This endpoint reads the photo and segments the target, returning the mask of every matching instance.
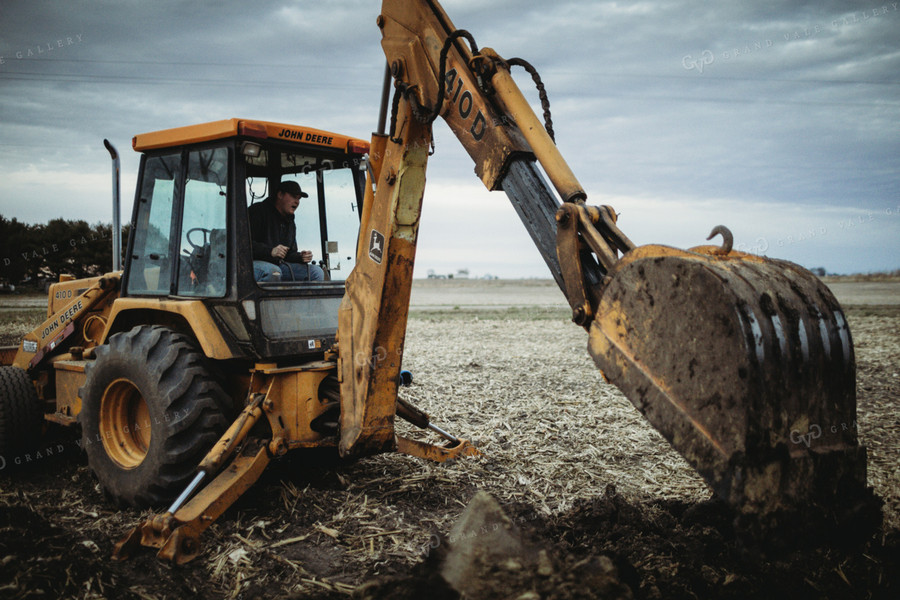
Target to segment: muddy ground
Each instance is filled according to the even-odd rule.
[[[149,512],[119,510],[103,498],[72,432],[52,429],[34,456],[5,457],[0,474],[0,598],[350,598],[457,598],[436,574],[441,557],[458,542],[450,535],[453,524],[479,489],[491,493],[533,547],[544,549],[551,568],[533,571],[511,564],[488,569],[496,587],[482,597],[545,598],[633,597],[638,598],[784,597],[789,598],[900,598],[900,405],[900,308],[892,306],[847,307],[858,363],[858,420],[853,424],[869,451],[869,483],[884,501],[884,524],[864,540],[841,539],[826,524],[802,537],[790,536],[757,544],[734,531],[730,514],[712,498],[707,486],[615,388],[603,382],[585,350],[586,338],[558,306],[505,307],[479,301],[480,308],[420,304],[411,319],[405,365],[416,377],[403,396],[427,410],[441,427],[475,441],[484,455],[438,466],[400,455],[384,455],[342,464],[329,455],[296,453],[272,464],[260,482],[204,534],[204,553],[189,566],[171,567],[147,552],[121,564],[109,560],[113,542]],[[603,587],[596,574],[611,567],[621,587]]]

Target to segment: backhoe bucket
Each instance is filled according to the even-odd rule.
[[[857,438],[854,353],[849,330],[840,306],[826,286],[811,273],[792,263],[704,246],[685,251],[663,246],[642,246],[627,253],[613,268],[590,330],[589,350],[600,369],[709,483],[716,493],[743,514],[768,515],[814,506],[835,507],[859,497],[866,491],[866,452]]]

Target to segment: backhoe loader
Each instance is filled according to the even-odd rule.
[[[118,501],[137,506],[169,505],[167,511],[143,522],[116,545],[115,556],[123,559],[141,545],[159,548],[159,557],[183,564],[199,554],[199,535],[258,478],[269,461],[290,451],[326,446],[344,457],[398,451],[437,461],[478,453],[470,443],[438,428],[423,411],[397,399],[432,123],[442,117],[473,159],[476,173],[488,189],[505,191],[571,306],[573,321],[588,332],[588,351],[602,372],[741,516],[767,523],[814,505],[837,517],[866,495],[866,449],[859,444],[856,429],[829,426],[855,422],[855,361],[849,329],[839,304],[819,279],[797,265],[734,251],[728,228],[714,228],[724,243],[682,250],[658,245],[636,247],[618,227],[612,207],[588,205],[585,192],[510,75],[511,67],[525,66],[542,89],[537,72],[521,59],[506,60],[456,27],[435,0],[385,0],[377,20],[388,65],[379,128],[368,141],[298,125],[233,119],[135,135],[132,146],[142,156],[124,268],[90,280],[62,280],[51,287],[46,321],[1,355],[0,446],[6,452],[34,441],[44,420],[80,426],[89,465],[106,491]],[[317,249],[324,282],[254,281],[248,207],[289,179],[310,194],[301,207],[300,245]],[[397,415],[439,435],[441,443],[417,441],[396,434]],[[804,444],[791,443],[816,425],[823,434]]]

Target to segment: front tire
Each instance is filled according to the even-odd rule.
[[[105,491],[119,502],[138,507],[158,505],[171,500],[187,485],[199,463],[228,426],[222,407],[228,406],[230,400],[205,366],[205,359],[188,337],[164,326],[137,326],[130,331],[110,336],[108,344],[95,349],[96,359],[86,367],[85,384],[79,392],[82,402],[81,420],[82,442],[90,466]]]

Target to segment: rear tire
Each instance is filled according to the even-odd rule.
[[[43,418],[43,411],[35,389],[26,371],[16,366],[1,366],[0,371],[0,456],[10,461],[13,456],[29,451],[36,447],[42,432]]]
[[[200,461],[229,425],[221,408],[229,405],[230,400],[219,385],[210,375],[203,356],[188,337],[161,326],[138,326],[127,332],[110,336],[108,344],[95,349],[96,359],[86,367],[85,385],[80,389],[82,442],[90,466],[106,493],[119,502],[138,507],[158,505],[171,500],[187,485]]]

